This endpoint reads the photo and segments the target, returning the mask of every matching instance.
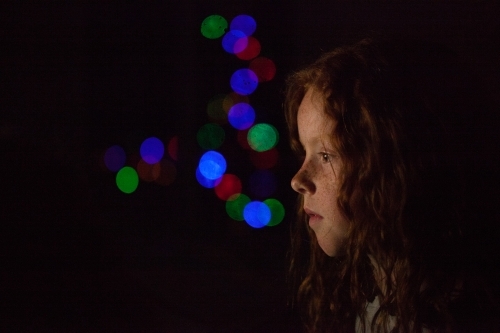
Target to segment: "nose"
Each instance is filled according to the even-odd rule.
[[[310,173],[307,168],[303,165],[294,176],[291,181],[291,185],[292,189],[301,194],[305,194],[307,193],[311,194],[315,192],[315,187],[313,181],[311,180]]]

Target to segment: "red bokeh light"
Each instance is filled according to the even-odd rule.
[[[250,159],[251,161],[257,169],[269,169],[274,167],[277,163],[279,158],[279,154],[277,149],[276,148],[272,148],[272,149],[263,152],[259,152],[252,150],[250,152]]]
[[[232,195],[236,194],[241,193],[242,189],[242,184],[240,179],[236,175],[230,174],[224,174],[220,182],[214,189],[217,196],[221,199],[227,201]]]
[[[276,73],[276,66],[272,60],[265,57],[258,57],[250,62],[249,69],[251,70],[257,75],[259,82],[263,82],[272,80]]]
[[[247,42],[247,46],[241,51],[235,54],[240,59],[245,60],[249,60],[253,59],[259,55],[261,51],[261,45],[259,41],[255,38],[251,36],[249,36]]]

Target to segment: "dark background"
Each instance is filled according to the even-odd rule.
[[[400,34],[441,43],[457,51],[482,81],[494,105],[500,105],[499,5],[495,1],[392,3],[354,3],[339,1],[313,5],[306,1],[185,1],[153,2],[133,1],[1,3],[0,13],[0,330],[13,332],[299,332],[295,316],[286,306],[286,254],[294,197],[288,183],[296,167],[288,149],[281,105],[284,78],[291,70],[316,58],[320,52],[358,39],[370,33]],[[216,94],[230,92],[228,81],[232,72],[248,63],[224,52],[219,41],[206,39],[199,33],[202,20],[212,14],[222,15],[229,21],[238,14],[251,14],[257,22],[256,38],[262,43],[262,55],[273,59],[278,71],[273,81],[261,84],[251,97],[260,121],[269,121],[280,130],[280,162],[274,169],[279,185],[275,197],[283,202],[287,210],[284,222],[273,228],[255,229],[227,217],[222,200],[196,182],[194,171],[202,150],[196,142],[196,131],[209,120],[205,111],[209,100]],[[157,136],[165,141],[176,134],[180,138],[176,181],[167,187],[141,182],[136,192],[126,196],[115,187],[114,174],[100,167],[100,156],[111,144],[132,145],[139,136]],[[228,158],[229,172],[241,175],[244,182],[252,168],[246,154],[236,143],[236,132],[227,127],[226,141],[222,149]],[[487,175],[495,175],[499,152],[488,143],[477,155],[482,160],[492,159]],[[496,129],[484,135],[484,142],[497,143]],[[482,122],[490,125],[495,113],[489,111]],[[498,225],[493,225],[490,234],[498,235]],[[496,262],[497,252],[493,252],[491,262]],[[491,185],[493,177],[482,180]],[[499,191],[491,193],[495,201]]]

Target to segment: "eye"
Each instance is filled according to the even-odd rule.
[[[327,163],[329,163],[331,159],[331,158],[330,154],[323,152],[319,153],[319,154],[321,158],[322,162]]]

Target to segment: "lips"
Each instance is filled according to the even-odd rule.
[[[309,216],[309,225],[312,225],[320,221],[323,217],[317,213],[305,207],[304,208],[305,213]]]

